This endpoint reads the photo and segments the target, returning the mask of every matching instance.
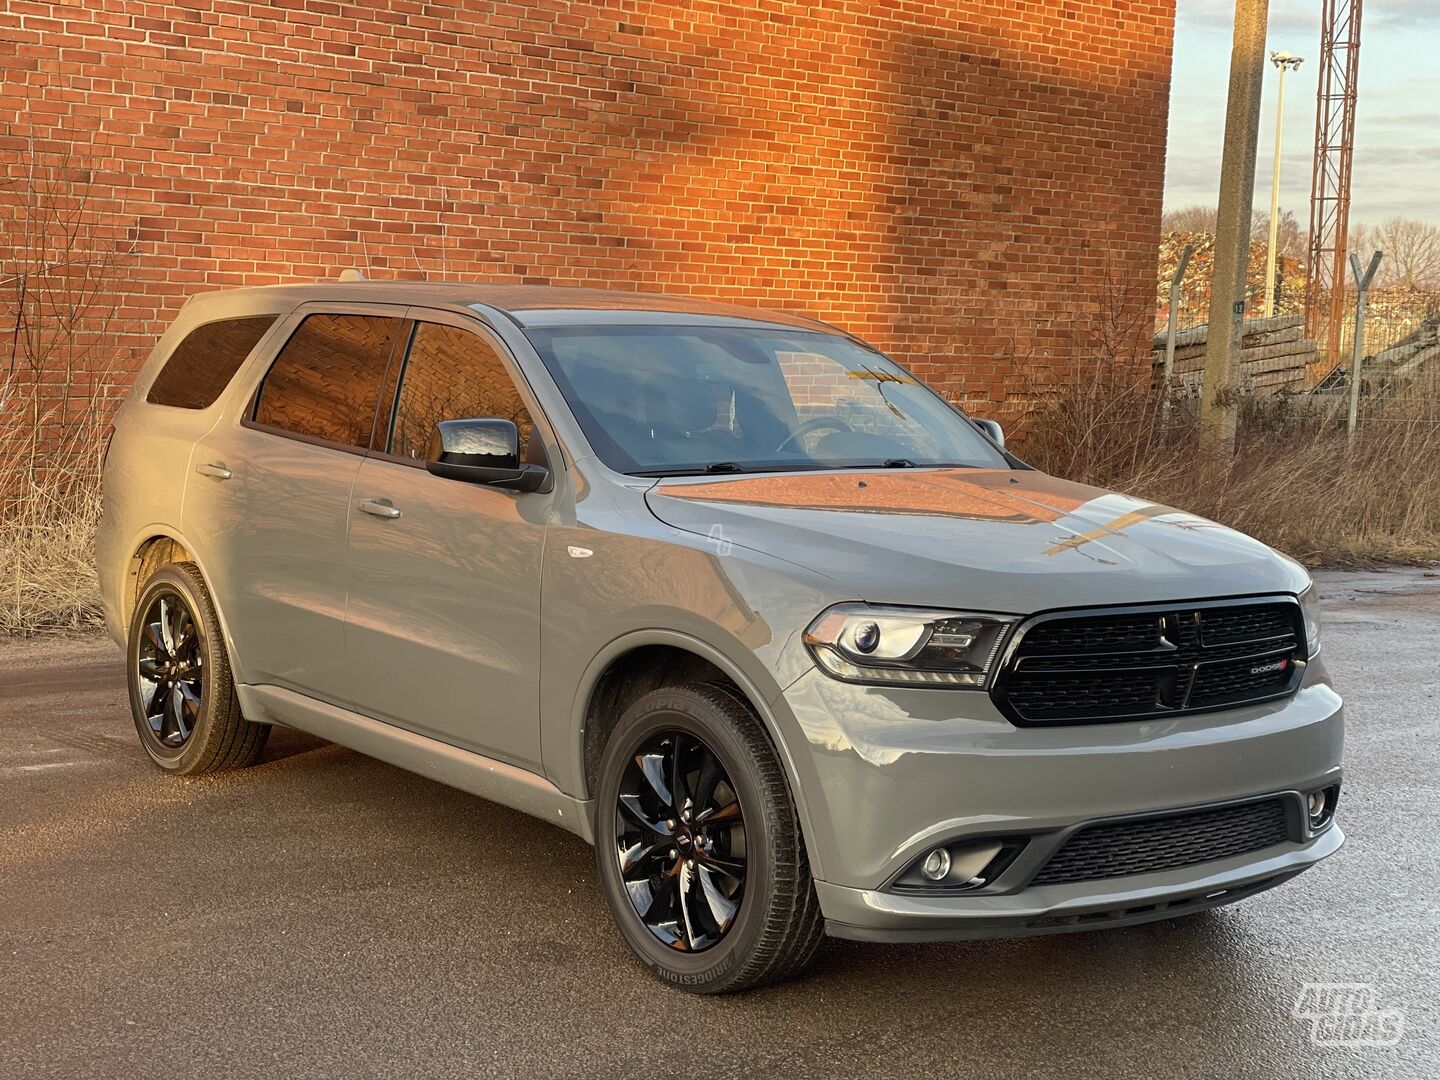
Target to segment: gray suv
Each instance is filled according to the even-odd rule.
[[[873,941],[918,941],[1120,927],[1227,904],[1281,883],[1338,849],[1343,709],[1320,660],[1316,592],[1302,567],[1250,538],[1180,511],[1039,474],[1006,452],[997,426],[969,419],[866,343],[811,319],[644,294],[557,288],[360,282],[214,292],[189,301],[156,349],[117,419],[105,469],[99,568],[111,634],[127,649],[130,701],[141,744],[155,765],[180,777],[257,762],[271,725],[292,726],[555,823],[594,845],[604,894],[626,944],[656,975],[688,991],[721,992],[779,980],[806,965],[825,935]]]

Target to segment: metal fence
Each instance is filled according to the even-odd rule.
[[[1277,329],[1261,321],[1247,322],[1246,352],[1242,353],[1242,389],[1260,394],[1282,391],[1307,398],[1316,411],[1347,413],[1358,410],[1359,422],[1436,422],[1436,394],[1440,392],[1440,290],[1393,284],[1367,290],[1361,336],[1358,394],[1351,394],[1358,293],[1355,281],[1347,281],[1346,315],[1337,352],[1329,356],[1323,333],[1313,345],[1315,355],[1304,371],[1292,370],[1281,380],[1270,371],[1249,372],[1246,356],[1259,355],[1258,368],[1275,367],[1276,346],[1264,347]],[[1162,246],[1157,283],[1155,361],[1157,381],[1164,381],[1167,340],[1173,335],[1176,346],[1171,387],[1184,389],[1187,367],[1194,368],[1196,350],[1203,356],[1212,271],[1208,238],[1167,236]],[[1277,294],[1276,316],[1299,316],[1304,312],[1303,280],[1293,267],[1287,272],[1282,262],[1281,285]],[[1259,282],[1249,283],[1247,309],[1258,310],[1263,300]],[[1351,396],[1364,407],[1346,408]],[[1258,352],[1250,354],[1251,342],[1258,343]],[[1329,309],[1324,296],[1319,310]]]

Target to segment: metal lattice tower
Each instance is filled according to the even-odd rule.
[[[1313,170],[1305,310],[1307,336],[1321,342],[1331,363],[1338,358],[1346,307],[1347,245],[1362,6],[1363,0],[1322,0],[1322,26],[1317,93],[1316,130]]]

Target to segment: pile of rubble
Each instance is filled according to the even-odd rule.
[[[1422,372],[1440,370],[1440,314],[1430,318],[1401,340],[1377,353],[1363,357],[1361,391],[1368,394],[1391,391],[1406,385]],[[1345,391],[1349,384],[1350,364],[1342,359],[1316,386],[1313,393],[1326,394]]]
[[[1384,379],[1399,379],[1417,374],[1429,364],[1440,361],[1440,317],[1430,319],[1403,340],[1365,360],[1366,373]]]
[[[1281,391],[1300,392],[1305,389],[1308,366],[1316,363],[1317,343],[1304,337],[1304,315],[1293,314],[1245,321],[1239,367],[1242,391],[1265,394]],[[1202,380],[1207,340],[1207,326],[1202,325],[1177,332],[1173,378],[1177,388],[1198,392]],[[1166,346],[1166,334],[1155,335],[1152,356],[1154,386],[1158,387],[1162,381]]]

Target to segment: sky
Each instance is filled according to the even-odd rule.
[[[1372,225],[1394,214],[1440,224],[1440,0],[1364,0],[1361,39],[1350,223]],[[1217,202],[1235,0],[1178,0],[1165,197],[1166,209]],[[1321,0],[1271,0],[1266,52],[1285,50],[1306,58],[1300,69],[1286,75],[1280,206],[1293,211],[1303,230],[1307,228],[1313,153]],[[1274,149],[1277,70],[1267,60],[1256,175],[1255,208],[1268,210]]]

